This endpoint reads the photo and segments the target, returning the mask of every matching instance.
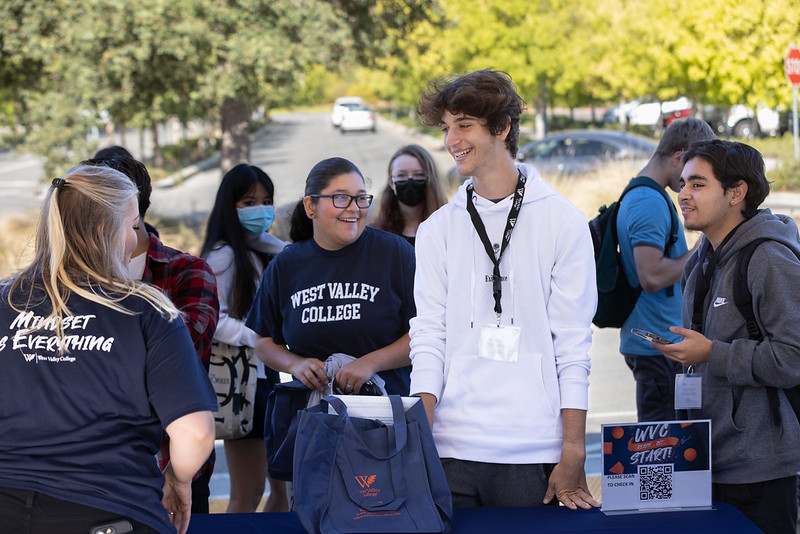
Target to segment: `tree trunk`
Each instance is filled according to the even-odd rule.
[[[624,110],[627,103],[625,97],[620,97],[619,109],[619,113],[618,117],[620,126],[620,130],[624,132],[627,131],[628,120],[626,112]]]
[[[249,116],[246,102],[226,97],[222,104],[221,111],[222,134],[220,167],[223,174],[236,165],[242,163],[249,163],[250,156]]]
[[[190,148],[188,140],[188,130],[186,122],[182,120],[181,123],[181,140],[180,142],[183,149],[182,160],[185,167],[190,163]]]
[[[113,121],[106,122],[105,129],[106,135],[107,137],[106,146],[116,145],[117,143],[115,137],[115,125]]]
[[[162,167],[164,162],[163,160],[163,156],[159,142],[158,133],[158,123],[155,121],[153,121],[151,127],[152,134],[153,154],[153,166],[158,167]]]
[[[539,86],[539,90],[535,100],[536,102],[536,138],[540,139],[548,135],[549,131],[547,112],[547,82],[545,78],[542,78]]]

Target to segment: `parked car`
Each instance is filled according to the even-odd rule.
[[[341,97],[336,99],[332,111],[331,118],[332,124],[336,127],[340,126],[344,116],[350,109],[364,105],[362,98],[357,96],[355,97]]]
[[[702,106],[702,117],[718,135],[731,136],[740,138],[769,137],[780,135],[791,129],[790,112],[777,108],[770,108],[759,104],[755,109],[742,104],[738,104],[729,107],[725,106],[707,105]]]
[[[350,131],[367,130],[372,132],[376,132],[376,120],[374,112],[367,106],[362,104],[349,108],[343,117],[339,127],[342,134]]]
[[[739,104],[733,106],[729,109],[726,124],[726,132],[730,135],[741,138],[752,138],[756,136],[768,137],[773,137],[778,135],[780,128],[781,119],[779,110],[760,105],[755,109]]]
[[[684,96],[677,99],[663,102],[656,99],[650,99],[638,98],[625,103],[624,109],[627,117],[627,122],[632,125],[640,125],[652,127],[667,126],[677,118],[687,117],[691,115],[692,105],[691,101]],[[603,119],[608,124],[619,122],[619,106],[614,106],[605,112]]]
[[[608,108],[603,116],[603,122],[607,124],[616,124],[620,122],[620,106],[616,105]],[[642,103],[642,99],[638,98],[625,102],[622,108],[624,111],[626,119],[629,117],[631,111]]]
[[[554,134],[520,147],[516,159],[533,164],[541,173],[579,174],[593,171],[612,161],[636,159],[647,160],[655,150],[656,144],[646,137],[610,130],[574,130]]]
[[[681,97],[675,100],[659,102],[657,100],[642,104],[634,108],[629,114],[629,123],[632,125],[642,125],[654,127],[659,126],[665,126],[677,117],[690,115],[692,106],[690,101],[685,97]]]

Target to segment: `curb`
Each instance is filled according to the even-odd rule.
[[[152,185],[153,189],[162,188],[168,188],[176,186],[188,178],[198,173],[212,168],[219,165],[222,156],[218,153],[203,160],[184,168],[177,172],[172,174],[161,180],[156,181]]]
[[[222,155],[218,152],[212,156],[188,166],[152,184],[152,188],[168,188],[176,186],[188,178],[196,174],[219,166]],[[269,123],[252,133],[250,137],[251,143],[265,136],[270,125]]]

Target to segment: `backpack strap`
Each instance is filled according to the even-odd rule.
[[[763,242],[768,240],[768,238],[760,238],[750,242],[740,251],[734,273],[733,287],[734,301],[739,311],[745,320],[750,339],[759,341],[763,340],[763,335],[757,323],[753,307],[752,295],[749,289],[747,274],[750,260],[756,248]]]
[[[665,189],[651,178],[646,176],[637,176],[629,182],[619,198],[618,202],[621,202],[625,195],[634,188],[643,186],[648,187],[660,193],[666,202],[670,213],[671,223],[670,234],[664,247],[664,254],[668,257],[671,251],[673,244],[677,242],[678,238],[678,232],[680,228],[677,211],[674,204]],[[667,287],[667,296],[674,296],[674,284]],[[614,223],[612,227],[615,233],[615,242],[619,242],[616,233],[616,214],[614,214]]]
[[[747,244],[740,252],[734,272],[733,289],[735,303],[746,324],[750,340],[762,341],[764,336],[757,323],[753,306],[752,294],[749,289],[747,274],[750,260],[756,248],[770,238],[758,238]],[[777,387],[765,387],[771,412],[776,426],[782,426],[782,418],[780,414],[780,401]]]

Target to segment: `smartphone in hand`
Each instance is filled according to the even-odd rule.
[[[631,328],[631,333],[649,341],[654,341],[658,343],[665,344],[672,344],[673,342],[669,340],[651,332],[635,328]]]

